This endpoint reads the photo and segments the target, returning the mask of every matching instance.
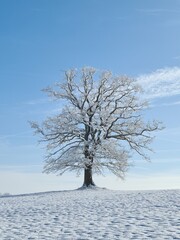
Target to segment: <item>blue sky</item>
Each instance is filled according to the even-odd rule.
[[[73,174],[68,173],[61,177],[42,174],[44,150],[41,146],[37,144],[37,140],[29,126],[28,120],[42,121],[48,114],[52,114],[59,107],[54,103],[50,103],[47,98],[40,90],[45,87],[63,79],[63,71],[73,67],[78,68],[85,66],[92,66],[99,69],[107,69],[116,74],[125,74],[138,79],[143,86],[151,107],[145,117],[151,119],[155,118],[164,122],[166,129],[158,134],[152,146],[155,152],[151,157],[152,162],[148,163],[138,159],[135,166],[129,172],[124,182],[111,175],[105,177],[96,177],[95,180],[98,185],[116,189],[139,189],[176,188],[180,187],[180,96],[180,0],[136,0],[132,1],[128,0],[76,0],[33,0],[29,1],[19,0],[2,0],[0,4],[0,78],[1,82],[0,95],[0,192],[18,193],[76,188],[82,184],[82,177],[78,178]]]

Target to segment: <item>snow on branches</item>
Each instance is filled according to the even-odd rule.
[[[130,156],[133,151],[137,153],[142,157],[148,159],[144,150],[150,150],[149,145],[153,138],[150,133],[163,128],[159,122],[146,123],[142,118],[142,113],[148,104],[140,99],[140,95],[142,91],[141,87],[132,79],[126,76],[115,76],[109,71],[100,72],[93,68],[85,67],[79,71],[75,70],[69,70],[65,72],[65,81],[56,83],[54,87],[49,87],[44,90],[50,97],[58,101],[66,101],[65,106],[61,112],[55,116],[47,118],[41,125],[32,121],[31,126],[34,129],[36,134],[40,135],[42,141],[46,143],[47,151],[46,161],[44,169],[45,173],[56,172],[61,174],[67,171],[77,171],[78,173],[83,169],[88,170],[92,179],[91,169],[95,173],[102,173],[105,167],[119,177],[124,178],[124,173],[128,170]]]

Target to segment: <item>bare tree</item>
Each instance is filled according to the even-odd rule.
[[[59,101],[65,100],[66,104],[60,113],[55,116],[47,118],[41,125],[35,122],[31,122],[31,127],[35,129],[35,133],[40,135],[41,141],[46,143],[47,153],[44,169],[45,173],[55,172],[62,174],[66,171],[77,171],[78,174],[84,169],[84,182],[83,186],[87,186],[95,185],[92,177],[92,173],[98,173],[102,174],[104,169],[106,168],[119,177],[124,178],[125,173],[128,169],[131,153],[136,152],[142,157],[146,159],[148,158],[143,150],[150,150],[149,145],[153,139],[152,132],[162,129],[161,124],[155,121],[151,123],[143,121],[142,116],[142,112],[148,105],[140,99],[141,87],[132,79],[126,76],[114,76],[108,71],[100,72],[93,68],[85,67],[81,71],[71,70],[65,72],[65,83],[56,83],[54,87],[49,87],[43,90],[51,97]]]

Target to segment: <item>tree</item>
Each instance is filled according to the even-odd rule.
[[[83,186],[88,187],[94,184],[92,176],[93,172],[102,174],[104,169],[106,168],[119,177],[123,178],[129,166],[129,161],[131,153],[135,152],[143,158],[149,159],[144,150],[150,150],[149,146],[153,138],[150,133],[162,129],[160,122],[154,121],[152,123],[143,121],[142,114],[148,103],[141,100],[140,95],[142,90],[136,81],[126,76],[114,76],[111,72],[107,71],[100,72],[93,68],[85,67],[78,72],[77,70],[69,70],[65,72],[65,83],[57,82],[54,87],[49,87],[43,90],[52,98],[59,101],[64,104],[61,111],[56,115],[48,118],[40,124],[31,121],[31,126],[37,134],[41,137],[40,142],[45,142],[47,151],[44,169],[45,174],[53,172],[61,174],[67,171],[75,171],[79,173],[84,169],[84,182]]]

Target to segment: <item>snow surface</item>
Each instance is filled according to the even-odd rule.
[[[36,239],[41,240],[45,239],[50,240],[63,240],[67,239],[72,240],[105,239],[109,240],[114,239],[122,240],[135,239],[156,239],[160,240],[167,239],[180,239],[180,190],[139,191],[126,191],[96,190],[81,190],[43,193],[24,195],[0,197],[0,240],[17,240]]]

